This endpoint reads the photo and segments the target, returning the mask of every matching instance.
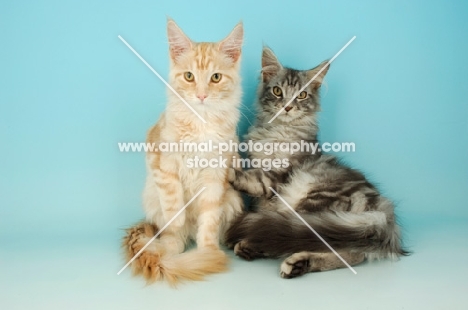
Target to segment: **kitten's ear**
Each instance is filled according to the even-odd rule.
[[[232,31],[225,39],[220,42],[219,46],[219,50],[223,52],[227,55],[232,59],[234,63],[240,58],[241,54],[241,49],[243,41],[243,26],[242,22],[239,22]]]
[[[192,42],[183,32],[178,26],[172,19],[168,18],[167,21],[167,32],[169,43],[170,52],[170,56],[174,62],[176,58],[188,50],[192,48]]]
[[[262,57],[262,78],[263,82],[267,82],[274,76],[278,74],[278,73],[282,68],[282,66],[271,49],[265,46],[264,48],[263,46]]]
[[[307,71],[307,75],[310,79],[314,78],[314,79],[311,84],[312,85],[314,89],[318,89],[321,85],[323,81],[323,79],[328,71],[330,65],[328,60],[326,60],[316,67],[312,69]]]

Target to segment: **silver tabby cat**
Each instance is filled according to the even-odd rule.
[[[282,263],[280,275],[284,278],[297,277],[308,272],[321,271],[345,267],[343,263],[292,212],[270,189],[272,188],[314,228],[350,265],[357,265],[366,259],[381,258],[393,258],[408,254],[401,246],[400,230],[396,222],[393,203],[382,196],[363,174],[342,164],[334,157],[318,152],[312,156],[310,152],[276,152],[270,155],[260,151],[247,154],[250,159],[289,159],[289,166],[276,168],[266,171],[261,168],[253,168],[242,171],[231,169],[228,176],[234,188],[254,197],[255,211],[245,213],[235,221],[226,234],[227,244],[234,248],[235,254],[247,260],[268,257],[286,257]],[[255,125],[250,128],[246,138],[256,143],[307,142],[316,143],[318,130],[316,115],[320,109],[319,98],[319,89],[329,66],[327,61],[312,70],[300,71],[283,67],[269,48],[264,48],[262,58],[262,80],[259,88],[258,113]],[[324,68],[309,86],[295,98],[273,122],[268,123],[314,75]]]

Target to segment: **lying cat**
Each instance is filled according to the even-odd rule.
[[[308,152],[278,152],[268,155],[261,151],[248,153],[249,159],[288,159],[289,167],[278,166],[267,172],[261,168],[242,170],[230,169],[229,177],[233,187],[255,198],[256,211],[242,214],[227,231],[226,239],[237,255],[248,260],[265,257],[288,257],[282,262],[280,275],[284,278],[296,277],[308,272],[321,271],[344,267],[344,263],[332,252],[325,245],[272,191],[271,187],[319,234],[333,247],[348,264],[355,265],[367,259],[388,257],[395,258],[408,253],[402,249],[399,228],[395,219],[393,203],[387,199],[358,171],[347,167],[334,157],[318,152],[312,155]],[[264,48],[262,58],[262,79],[259,89],[257,123],[248,130],[247,139],[257,143],[299,142],[316,143],[318,130],[317,113],[320,109],[319,98],[319,89],[329,66],[328,62],[324,62],[314,69],[301,71],[283,67],[269,48]],[[297,96],[272,122],[268,123],[293,96]],[[303,92],[295,94],[316,75],[315,79]]]

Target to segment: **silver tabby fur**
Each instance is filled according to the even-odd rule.
[[[254,211],[248,212],[239,217],[227,232],[226,239],[237,255],[248,260],[267,257],[285,257],[281,267],[281,276],[285,278],[297,277],[308,272],[329,270],[345,266],[291,211],[269,188],[271,187],[315,229],[350,265],[355,265],[367,259],[382,258],[393,258],[408,254],[401,246],[400,230],[395,218],[393,204],[378,191],[359,171],[349,168],[334,157],[319,152],[313,155],[307,152],[293,154],[277,152],[267,156],[264,152],[252,152],[247,155],[250,159],[279,158],[288,158],[290,165],[286,168],[274,168],[266,173],[263,169],[230,170],[229,179],[235,188],[254,197]],[[283,67],[270,49],[265,47],[262,56],[262,77],[258,94],[258,113],[255,125],[249,129],[246,139],[256,143],[317,141],[317,113],[320,109],[319,90],[329,66],[326,61],[314,69],[301,71]],[[307,88],[307,98],[300,100],[296,97],[289,106],[289,111],[284,110],[272,123],[268,122],[322,67],[326,67]],[[281,88],[282,96],[274,95],[274,86]]]

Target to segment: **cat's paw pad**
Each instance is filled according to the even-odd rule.
[[[280,273],[280,277],[288,279],[300,276],[308,272],[309,272],[310,266],[310,262],[308,258],[302,258],[296,259],[296,258],[292,256],[283,261],[280,268],[281,269]]]
[[[244,240],[243,240],[239,242],[234,246],[234,253],[238,256],[246,260],[250,261],[256,258],[259,258],[265,256],[261,253],[256,251],[250,247],[248,243]]]

